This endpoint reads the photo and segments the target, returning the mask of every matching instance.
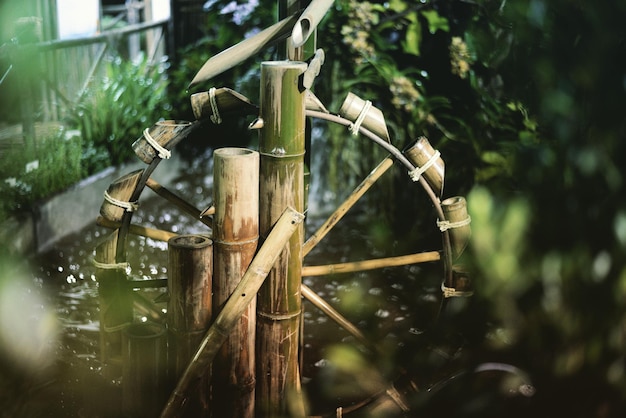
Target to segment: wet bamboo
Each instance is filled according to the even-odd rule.
[[[175,233],[168,231],[151,228],[135,224],[131,224],[129,227],[129,233],[140,236],[153,239],[159,241],[167,241],[171,238],[177,236]],[[96,222],[96,224],[103,227],[111,229],[117,229],[121,227],[121,222],[117,222],[111,221],[101,216],[98,216]]]
[[[108,377],[118,377],[121,372],[121,361],[122,347],[121,332],[124,327],[132,321],[133,315],[132,307],[133,303],[130,294],[125,285],[126,280],[125,273],[121,264],[117,269],[115,259],[118,231],[114,231],[101,244],[96,247],[95,260],[97,268],[96,275],[98,282],[98,287],[100,311],[100,344],[101,360],[104,366],[103,374]]]
[[[163,152],[156,149],[154,145],[149,142],[148,138],[167,151],[171,150],[175,145],[184,139],[197,127],[198,123],[194,123],[186,121],[172,120],[157,121],[152,127],[146,129],[141,137],[140,137],[131,145],[138,158],[148,165],[156,158],[169,158],[169,154],[163,154]]]
[[[180,209],[209,227],[212,227],[212,223],[211,219],[204,216],[202,212],[198,209],[186,201],[167,189],[151,178],[146,181],[146,186],[165,199],[176,206]]]
[[[305,104],[305,92],[299,88],[299,78],[307,67],[305,63],[288,61],[263,62],[261,69],[261,79],[260,110],[264,125],[260,132],[259,150],[261,155],[260,166],[260,205],[259,224],[261,237],[267,234],[286,207],[291,206],[303,212],[304,204]],[[288,402],[287,396],[297,393],[301,303],[300,285],[301,277],[303,228],[299,227],[286,247],[281,253],[266,282],[260,290],[257,305],[257,414],[261,416],[283,416],[287,414]]]
[[[310,266],[302,266],[302,277],[320,276],[331,274],[355,272],[391,267],[403,266],[405,265],[437,261],[441,259],[440,251],[432,251],[400,256],[383,258],[344,263],[326,265]]]
[[[188,398],[190,386],[212,361],[229,334],[232,328],[246,310],[248,305],[256,298],[259,289],[268,276],[270,270],[280,256],[282,250],[296,231],[300,228],[304,215],[291,208],[287,208],[275,224],[246,271],[243,277],[212,324],[202,340],[191,361],[180,378],[161,415],[162,418],[180,416],[183,411],[183,407]]]
[[[131,200],[132,196],[136,189],[144,170],[140,169],[122,176],[111,183],[104,194],[104,200],[100,208],[100,214],[106,219],[115,222],[120,222],[126,212],[131,212],[135,209],[136,203]]]
[[[308,238],[303,247],[303,256],[306,256],[326,235],[342,218],[348,211],[371,187],[393,164],[393,160],[388,156],[375,168],[370,173],[362,182],[334,212],[315,233]]]
[[[213,242],[207,237],[200,235],[183,235],[172,238],[168,243],[168,287],[169,291],[168,312],[168,328],[169,352],[171,360],[171,369],[170,374],[175,378],[181,376],[209,327],[213,311],[212,300]],[[197,377],[196,390],[191,401],[193,414],[197,416],[208,415],[210,396],[209,386],[210,378],[209,366]]]
[[[221,148],[214,151],[214,166],[213,175],[214,183],[213,198],[215,213],[213,220],[214,254],[214,269],[213,300],[216,311],[220,310],[241,280],[254,256],[258,245],[259,178],[259,154],[255,151],[239,148]],[[234,324],[228,338],[217,355],[212,367],[212,403],[211,408],[213,416],[231,416],[241,418],[254,418],[255,371],[256,300],[252,299],[238,322]]]

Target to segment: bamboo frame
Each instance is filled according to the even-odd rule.
[[[196,377],[205,370],[208,364],[212,361],[233,327],[255,297],[259,289],[266,279],[272,267],[279,257],[281,251],[300,227],[305,216],[288,206],[277,221],[237,286],[205,335],[201,343],[177,384],[161,414],[161,418],[180,416],[183,411],[183,407],[189,395],[189,389]]]
[[[210,228],[212,227],[212,220],[204,215],[204,213],[157,182],[151,178],[148,178],[145,185],[157,194],[171,203],[195,219],[201,222]]]
[[[320,276],[331,274],[356,272],[391,267],[395,267],[413,264],[437,261],[441,259],[440,251],[432,251],[430,252],[425,252],[408,255],[375,259],[344,263],[313,266],[303,266],[302,271],[302,277]]]
[[[166,242],[173,237],[177,236],[178,234],[168,231],[151,228],[135,224],[131,224],[129,227],[129,233],[140,236],[153,239],[158,241],[162,241]],[[121,222],[114,222],[107,219],[99,215],[96,220],[96,224],[103,227],[111,229],[119,229],[121,226]]]

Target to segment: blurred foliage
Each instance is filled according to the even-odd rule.
[[[82,151],[82,139],[76,135],[68,135],[61,129],[55,133],[51,133],[39,139],[35,145],[31,140],[23,147],[10,149],[2,153],[0,157],[0,193],[4,197],[0,201],[0,216],[3,220],[9,215],[30,209],[33,203],[62,191],[81,180],[85,174],[81,163]]]
[[[145,57],[136,62],[124,61],[118,56],[106,62],[104,76],[94,80],[74,108],[68,123],[80,129],[84,145],[83,165],[88,175],[113,165],[117,165],[135,156],[131,146],[145,128],[149,127],[162,118],[170,108],[166,98],[167,81],[163,74],[163,69],[158,65],[151,65]]]

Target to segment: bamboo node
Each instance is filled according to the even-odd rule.
[[[349,125],[349,129],[353,136],[357,136],[364,120],[372,105],[372,101],[366,100],[359,114],[354,123]]]
[[[209,101],[212,113],[210,117],[210,120],[215,124],[221,124],[222,122],[221,116],[220,116],[216,98],[216,89],[217,88],[213,87],[209,89]]]
[[[117,199],[113,197],[105,190],[104,195],[104,199],[108,202],[116,206],[123,208],[128,212],[133,212],[137,210],[138,208],[138,202],[134,202],[122,201]]]
[[[460,221],[452,222],[445,220],[441,221],[437,219],[437,225],[442,233],[449,229],[458,228],[469,225],[471,222],[471,218],[468,214],[467,218],[464,219]]]
[[[257,311],[257,316],[263,317],[268,319],[272,321],[278,321],[291,319],[297,317],[301,314],[301,311],[296,311],[289,313],[279,314],[275,314],[267,312]]]
[[[440,153],[437,149],[432,156],[420,167],[417,167],[413,170],[409,171],[409,175],[411,179],[415,182],[419,181],[423,173],[425,172],[435,164],[440,156]]]
[[[455,289],[455,288],[444,286],[446,285],[442,283],[441,288],[444,298],[459,297],[468,297],[473,296],[474,292],[470,290],[468,291],[461,291]]]
[[[162,159],[169,159],[171,156],[171,152],[165,148],[160,145],[150,134],[148,128],[146,128],[143,133],[146,140],[155,150],[158,154],[158,156]]]

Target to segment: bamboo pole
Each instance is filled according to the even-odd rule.
[[[306,256],[319,242],[342,218],[347,212],[371,187],[393,164],[393,160],[388,156],[375,168],[370,173],[362,182],[335,211],[313,235],[307,239],[303,246],[303,256]]]
[[[209,327],[212,314],[213,243],[209,238],[199,235],[182,235],[172,238],[168,243],[168,264],[169,280],[168,325],[169,347],[171,359],[171,373],[174,378],[181,376]],[[208,415],[210,396],[209,385],[210,379],[209,366],[197,378],[196,386],[197,390],[192,398],[192,409],[195,416]]]
[[[304,45],[311,35],[315,33],[317,27],[332,5],[335,0],[312,0],[309,5],[304,11],[295,24],[292,31],[291,40],[295,48],[298,48]]]
[[[443,211],[446,217],[445,222],[439,222],[440,228],[448,228],[450,231],[450,238],[454,259],[458,258],[463,252],[469,241],[471,234],[470,218],[467,211],[467,207],[465,198],[461,196],[456,196],[443,200],[441,203]]]
[[[97,268],[96,275],[98,282],[98,286],[100,313],[100,345],[101,361],[104,366],[103,375],[114,379],[121,375],[122,344],[121,335],[122,329],[132,321],[133,315],[132,308],[133,304],[130,294],[125,285],[126,280],[122,265],[117,266],[115,260],[118,231],[114,231],[100,244],[96,248],[94,260]]]
[[[423,175],[427,182],[435,193],[440,197],[443,195],[444,182],[445,178],[445,163],[441,157],[435,155],[436,152],[426,137],[422,136],[403,152],[410,161],[418,167],[422,167],[428,164],[432,164],[424,171]],[[433,162],[428,162],[432,159],[433,157]]]
[[[383,258],[344,263],[326,265],[310,266],[302,266],[302,276],[307,277],[341,273],[357,272],[388,267],[394,267],[427,262],[438,261],[442,258],[439,251],[432,251],[400,256]]]
[[[187,137],[196,126],[196,123],[192,123],[187,121],[170,120],[158,121],[151,127],[145,129],[143,135],[132,144],[133,149],[138,158],[148,165],[157,157],[162,159],[169,158],[169,150],[182,140]]]
[[[215,209],[213,234],[214,240],[214,266],[213,303],[217,312],[225,304],[245,273],[256,252],[258,241],[259,183],[259,154],[255,151],[239,148],[221,148],[214,151],[214,203]],[[238,322],[233,326],[229,336],[217,355],[212,368],[212,393],[213,401],[211,407],[213,416],[248,418],[254,417],[255,385],[256,381],[255,364],[256,300],[253,298]]]
[[[302,213],[304,206],[305,95],[298,87],[300,75],[307,69],[306,63],[286,61],[263,62],[261,69],[261,118],[265,121],[260,133],[259,149],[260,153],[260,202],[259,226],[262,237],[268,232],[287,206],[291,206]],[[260,291],[257,304],[257,413],[261,416],[282,416],[287,414],[288,394],[296,393],[299,377],[298,370],[301,303],[300,285],[301,277],[303,228],[299,227],[293,235],[287,247],[280,255],[266,282]]]
[[[140,169],[127,174],[115,180],[108,188],[104,195],[104,200],[100,208],[100,214],[106,219],[113,222],[121,222],[125,212],[131,212],[135,210],[137,203],[130,201],[139,183],[144,170]]]
[[[175,233],[168,231],[151,228],[135,224],[131,224],[129,227],[129,233],[140,236],[153,239],[159,241],[167,241],[173,237],[178,236]],[[117,229],[121,227],[121,222],[114,222],[107,219],[99,215],[96,220],[96,224],[103,227],[111,229]]]
[[[258,114],[258,107],[252,103],[248,98],[237,92],[228,88],[222,87],[211,92],[207,91],[192,94],[190,98],[192,108],[194,115],[197,120],[205,119],[214,116],[214,105],[220,114],[238,113],[245,114]],[[210,98],[212,93],[215,98]]]
[[[209,227],[212,227],[212,223],[211,219],[204,216],[204,213],[157,182],[150,177],[146,182],[146,186],[165,199],[176,206],[180,209]]]
[[[282,250],[296,231],[300,228],[304,215],[288,207],[273,227],[267,238],[252,261],[245,274],[208,330],[190,362],[171,395],[161,415],[162,418],[181,416],[182,409],[189,396],[189,387],[213,359],[228,336],[232,328],[256,296],[259,289],[267,277],[273,265],[277,262]]]

